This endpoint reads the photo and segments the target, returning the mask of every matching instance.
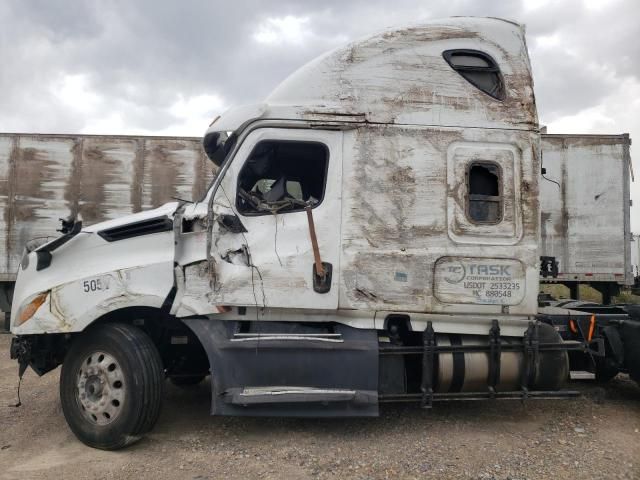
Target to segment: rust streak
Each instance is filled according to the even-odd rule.
[[[73,157],[72,158],[70,176],[65,191],[64,197],[67,202],[70,213],[73,217],[77,216],[79,212],[81,196],[82,196],[81,186],[83,145],[83,139],[80,137],[74,139],[74,144],[72,148]]]
[[[142,211],[142,203],[144,179],[146,139],[138,139],[137,142],[134,161],[134,176],[131,185],[131,204],[132,212],[135,213]]]
[[[9,166],[7,178],[7,202],[4,214],[5,214],[6,234],[5,241],[6,253],[6,265],[9,269],[11,265],[11,260],[13,233],[13,226],[15,219],[14,205],[16,192],[15,191],[17,184],[16,179],[20,152],[19,147],[19,137],[15,136],[12,141],[11,152],[9,158]]]

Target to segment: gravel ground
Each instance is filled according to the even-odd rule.
[[[622,375],[604,389],[591,383],[572,383],[570,387],[580,390],[584,396],[573,400],[514,402],[462,402],[439,404],[429,412],[412,405],[383,406],[380,419],[292,419],[228,418],[208,416],[209,382],[184,390],[167,383],[163,414],[154,431],[132,447],[118,452],[104,452],[85,447],[70,432],[62,416],[57,387],[59,370],[39,378],[29,369],[22,385],[22,407],[14,408],[8,406],[16,401],[17,365],[8,358],[9,335],[0,335],[0,479],[27,479],[72,478],[180,479],[314,478],[341,479],[414,478],[513,479],[640,478],[640,387]]]

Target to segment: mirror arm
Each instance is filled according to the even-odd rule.
[[[307,205],[305,208],[306,214],[307,212],[307,217],[313,252],[316,271],[317,275],[324,279],[326,274],[324,268],[320,255],[318,243],[316,234],[311,205]]]

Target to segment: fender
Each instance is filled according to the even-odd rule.
[[[129,307],[161,307],[174,285],[173,263],[174,259],[174,234],[172,222],[173,215],[179,205],[176,201],[156,209],[96,224],[83,229],[55,249],[45,268],[38,269],[37,252],[26,252],[22,260],[15,287],[11,317],[11,331],[16,335],[80,332],[95,320],[109,312]]]
[[[31,301],[29,297],[14,317],[12,332],[17,335],[52,333],[67,333],[80,332],[93,322],[107,313],[129,307],[148,307],[161,308],[174,285],[172,261],[129,268],[83,278],[54,287],[45,292],[46,296],[32,316],[22,323],[17,324],[22,314]]]

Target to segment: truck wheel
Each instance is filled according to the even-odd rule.
[[[204,380],[205,376],[203,375],[188,375],[190,376],[170,377],[171,383],[176,386],[180,387],[184,387],[193,386],[198,384]]]
[[[161,407],[164,376],[162,362],[158,352],[151,340],[141,329],[125,324],[104,324],[91,329],[77,338],[66,355],[62,367],[60,383],[60,395],[63,412],[69,426],[79,440],[91,447],[107,450],[116,450],[134,442],[151,429],[157,421]]]

